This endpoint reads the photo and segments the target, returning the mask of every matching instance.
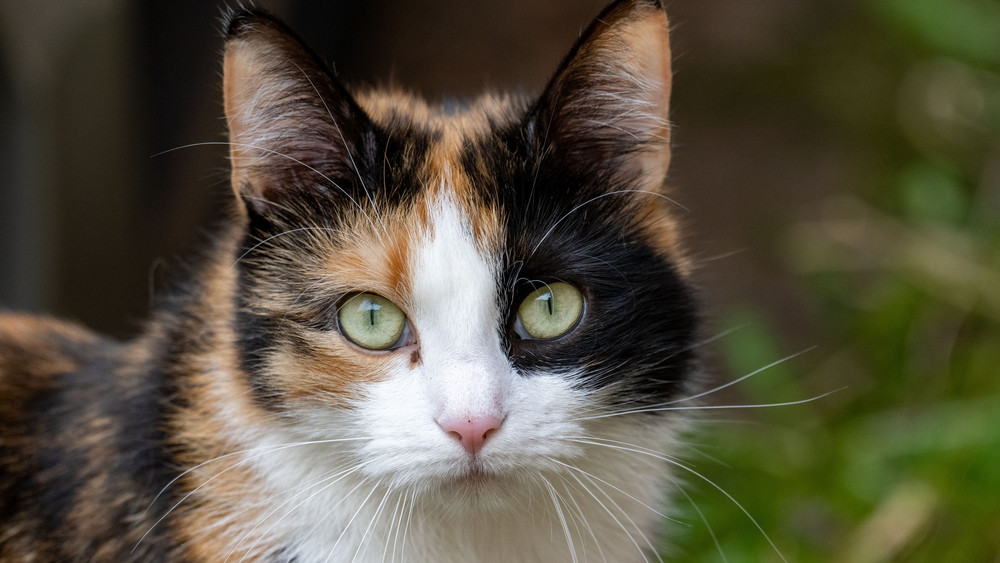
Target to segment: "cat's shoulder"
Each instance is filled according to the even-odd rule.
[[[5,395],[16,387],[22,388],[26,385],[43,385],[59,375],[77,371],[98,357],[105,356],[117,343],[77,324],[48,317],[17,313],[0,312],[0,394]]]

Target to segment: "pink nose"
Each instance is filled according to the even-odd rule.
[[[440,427],[449,435],[459,441],[468,453],[473,455],[480,451],[487,439],[501,427],[502,420],[490,415],[478,415],[474,416],[467,416],[453,417],[437,420]]]

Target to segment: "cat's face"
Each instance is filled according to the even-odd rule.
[[[673,218],[679,209],[661,189],[669,161],[670,58],[665,17],[659,7],[626,1],[589,30],[536,102],[485,96],[460,113],[445,113],[401,94],[350,94],[278,23],[252,15],[233,21],[226,53],[225,89],[235,190],[243,202],[247,230],[238,261],[237,319],[240,352],[254,403],[267,421],[302,440],[344,440],[330,447],[331,459],[353,458],[360,473],[384,483],[414,490],[457,491],[467,499],[511,481],[535,482],[586,455],[595,438],[644,445],[665,429],[665,413],[637,413],[683,397],[692,382],[695,312]]]

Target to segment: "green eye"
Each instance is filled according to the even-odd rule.
[[[361,293],[351,297],[341,305],[338,315],[340,330],[350,340],[361,347],[372,350],[386,350],[398,344],[406,327],[406,317],[400,308],[390,301],[378,295],[370,293]]]
[[[575,327],[583,313],[583,298],[580,292],[571,285],[562,282],[549,283],[531,292],[519,306],[515,329],[522,338],[533,339],[553,339],[565,334]]]

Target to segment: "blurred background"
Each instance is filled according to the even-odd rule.
[[[814,400],[795,405],[709,410],[686,455],[695,470],[739,501],[759,527],[724,493],[693,474],[685,476],[669,554],[688,561],[778,561],[779,554],[794,561],[1000,561],[1000,3],[995,0],[668,0],[676,73],[672,118],[676,125],[671,185],[688,211],[683,218],[707,308],[707,363],[716,386],[756,374],[708,398],[710,406],[746,406]],[[134,334],[158,292],[210,234],[230,195],[224,147],[188,144],[224,141],[220,87],[221,7],[202,0],[0,0],[0,307],[66,316],[120,338]],[[258,3],[280,14],[325,56],[347,84],[393,83],[437,101],[473,95],[484,88],[538,90],[604,0],[276,1]]]

